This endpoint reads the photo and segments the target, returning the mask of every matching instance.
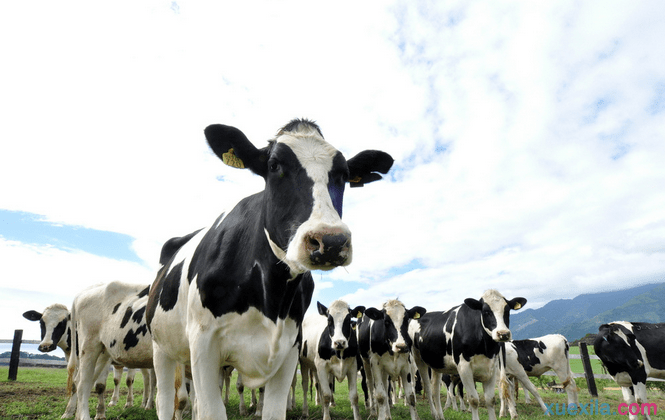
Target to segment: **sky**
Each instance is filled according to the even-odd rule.
[[[116,280],[149,285],[155,278],[162,243],[208,225],[232,203],[263,188],[263,180],[247,171],[226,167],[208,150],[202,129],[215,122],[239,127],[259,148],[292,118],[303,117],[317,121],[326,139],[349,158],[364,149],[383,149],[395,158],[393,169],[382,181],[346,191],[344,219],[353,232],[354,260],[349,267],[313,274],[316,284],[314,299],[326,304],[340,298],[353,305],[377,306],[396,296],[407,305],[442,311],[495,287],[507,298],[525,296],[531,309],[556,299],[665,281],[665,3],[658,1],[343,1],[323,3],[306,1],[119,1],[107,2],[7,1],[0,16],[0,203],[0,338],[11,339],[15,329],[24,329],[24,339],[39,339],[39,326],[23,319],[21,313],[58,302],[70,306],[75,295],[89,285]]]

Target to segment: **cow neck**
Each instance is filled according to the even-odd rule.
[[[461,317],[466,320],[475,320],[471,322],[478,323],[472,329],[458,322],[455,327],[455,334],[461,337],[465,344],[462,348],[456,351],[454,355],[456,363],[459,363],[459,354],[461,353],[466,360],[471,360],[472,356],[476,355],[478,350],[481,350],[486,357],[491,358],[495,356],[499,353],[500,347],[485,330],[482,325],[481,318],[481,311],[472,309],[465,305],[461,305],[457,315],[457,320]],[[475,330],[479,332],[476,334],[469,334],[469,332]]]
[[[193,256],[190,271],[190,281],[196,278],[203,306],[207,308],[217,317],[233,312],[242,314],[252,307],[257,309],[275,323],[279,319],[301,317],[299,308],[292,313],[292,305],[302,291],[301,286],[302,279],[312,275],[308,272],[293,276],[289,267],[277,258],[272,250],[264,232],[265,220],[262,203],[264,193],[262,192],[244,199],[208,231]]]

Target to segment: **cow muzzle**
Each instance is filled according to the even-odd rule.
[[[344,350],[348,347],[348,343],[347,340],[343,340],[339,339],[341,340],[336,340],[333,344],[334,349],[338,351],[343,350]]]
[[[403,354],[409,352],[409,346],[406,344],[404,343],[394,344],[394,352]]]
[[[496,334],[497,337],[499,342],[505,342],[510,341],[511,337],[511,331],[509,330],[504,330],[500,331],[497,331]]]
[[[50,352],[56,349],[57,345],[55,343],[52,343],[48,344],[41,344],[38,346],[38,350],[41,352],[45,353]]]
[[[351,239],[349,235],[344,233],[336,234],[309,233],[304,239],[306,248],[309,253],[309,259],[311,263],[316,266],[333,267],[341,266],[347,264],[351,255],[350,250]]]

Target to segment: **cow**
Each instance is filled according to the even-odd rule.
[[[569,344],[565,337],[559,334],[552,334],[532,339],[520,340],[504,343],[506,352],[505,369],[509,378],[518,380],[523,386],[528,399],[528,392],[533,395],[545,413],[550,412],[537,390],[528,377],[538,377],[550,370],[554,370],[567,393],[569,406],[579,406],[578,391],[569,362]],[[505,415],[506,404],[516,401],[512,395],[514,388],[509,386],[510,396],[500,394],[501,405],[500,412],[500,417]]]
[[[628,406],[623,412],[630,414],[630,420],[637,419],[635,404],[640,404],[640,412],[646,420],[650,418],[649,411],[655,414],[656,406],[647,402],[646,381],[647,377],[665,379],[665,323],[655,323],[615,321],[599,326],[599,332],[594,341],[595,354],[600,358],[609,373],[622,388],[624,400]]]
[[[346,302],[337,299],[328,307],[317,301],[318,314],[314,314],[305,318],[302,325],[303,333],[303,343],[300,356],[303,396],[303,404],[302,413],[304,418],[309,416],[307,397],[309,374],[311,370],[318,384],[318,395],[322,395],[323,420],[330,420],[330,406],[333,394],[332,387],[335,378],[339,383],[348,378],[349,398],[353,412],[354,420],[360,420],[358,404],[357,381],[357,365],[356,358],[358,350],[356,333],[352,326],[352,318],[359,318],[365,310],[365,306],[357,306],[352,310]]]
[[[68,363],[72,351],[71,331],[71,317],[69,309],[64,305],[56,303],[47,307],[41,313],[32,309],[24,313],[23,317],[31,321],[39,321],[41,329],[41,342],[37,349],[42,352],[50,352],[59,347],[65,355],[65,359]],[[105,370],[100,366],[101,375],[97,378],[95,388],[98,394],[99,405],[97,411],[97,417],[103,417],[105,412],[103,394],[109,370]],[[63,419],[73,417],[76,411],[77,396],[75,386],[68,400],[65,412],[62,416]],[[148,409],[152,408],[151,390],[148,373],[143,371],[145,380],[142,407]],[[114,392],[109,406],[115,405],[118,401],[119,391],[119,379],[124,367],[115,365]],[[133,405],[133,378],[136,370],[130,369],[127,375],[128,394],[126,407]]]
[[[352,257],[351,231],[341,219],[343,194],[346,182],[356,187],[378,180],[392,167],[393,160],[386,152],[365,151],[348,160],[325,140],[318,125],[306,119],[296,119],[286,124],[266,147],[257,149],[238,128],[217,124],[208,126],[204,131],[209,147],[225,164],[239,168],[247,168],[265,179],[265,189],[240,201],[229,211],[224,213],[210,226],[183,237],[170,239],[164,246],[159,270],[150,293],[147,316],[153,339],[157,380],[158,417],[163,420],[171,420],[173,408],[159,402],[173,400],[173,389],[159,384],[171,382],[176,364],[190,364],[201,418],[226,417],[225,407],[218,391],[218,367],[231,365],[242,374],[245,385],[251,388],[265,387],[262,417],[266,419],[285,419],[287,396],[296,367],[301,339],[301,324],[312,297],[314,285],[310,270],[329,270],[350,264]]]
[[[402,302],[397,299],[391,299],[384,303],[381,310],[371,307],[366,309],[357,327],[359,352],[364,366],[370,397],[370,411],[372,415],[378,414],[378,420],[383,420],[391,418],[389,410],[389,400],[388,391],[390,378],[401,378],[405,388],[405,398],[408,404],[412,420],[418,419],[414,389],[415,373],[413,367],[411,353],[412,341],[408,333],[409,320],[420,318],[426,312],[425,308],[418,306],[407,309]]]
[[[127,368],[148,369],[152,368],[152,341],[146,325],[145,315],[149,285],[131,284],[117,281],[93,286],[79,293],[73,301],[71,312],[71,332],[77,343],[77,351],[71,353],[68,363],[68,385],[72,388],[76,387],[78,400],[77,419],[89,420],[88,396],[96,379],[102,375],[106,378],[109,366],[112,361]],[[96,384],[97,392],[103,395],[105,382]],[[150,408],[151,391],[145,405]],[[99,405],[96,418],[100,418]],[[144,374],[144,378],[150,378],[149,374]],[[150,379],[145,386],[150,387]]]
[[[433,391],[429,381],[422,381],[429,402],[432,415],[437,420],[443,420],[440,396],[441,374],[458,374],[467,393],[473,420],[479,420],[479,399],[475,385],[476,381],[482,382],[489,420],[496,420],[494,408],[494,391],[498,374],[497,363],[501,342],[510,341],[509,318],[510,310],[518,310],[526,304],[526,299],[520,297],[508,300],[495,290],[491,289],[484,292],[479,301],[473,298],[465,299],[464,303],[447,311],[428,312],[421,318],[411,323],[409,331],[414,343],[414,358],[421,375],[425,375],[430,367],[432,371]]]

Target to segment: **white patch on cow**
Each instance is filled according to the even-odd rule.
[[[288,266],[292,275],[291,280],[295,279],[298,273],[302,273],[308,270],[306,267],[296,261],[290,260],[287,257],[287,253],[283,250],[272,240],[268,231],[264,227],[264,231],[268,241],[270,247],[274,255],[282,262]]]
[[[483,323],[483,327],[489,336],[490,335],[494,341],[498,342],[510,340],[511,333],[503,318],[505,309],[507,305],[506,299],[497,291],[493,289],[489,289],[482,296],[483,301],[489,306],[494,315],[497,325],[493,330],[488,329]],[[508,334],[508,339],[503,339],[499,336],[503,334]]]
[[[303,267],[309,270],[319,269],[326,270],[335,268],[335,266],[314,266],[310,261],[310,253],[307,247],[309,242],[308,235],[330,235],[345,234],[349,239],[349,245],[344,266],[350,264],[352,258],[351,233],[348,227],[341,219],[333,205],[328,188],[329,175],[337,150],[324,140],[314,129],[296,132],[290,132],[279,137],[276,141],[290,147],[305,170],[308,176],[314,182],[313,189],[313,208],[309,219],[299,226],[291,240],[286,252],[286,260],[289,266]]]

